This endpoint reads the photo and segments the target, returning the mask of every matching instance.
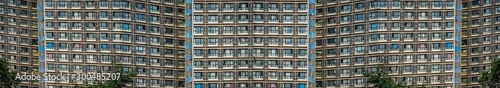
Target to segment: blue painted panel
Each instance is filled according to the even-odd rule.
[[[44,36],[37,36],[39,37],[38,40],[39,41],[44,41],[45,37],[44,39]]]
[[[192,4],[193,1],[191,0],[185,0],[186,4]]]
[[[315,38],[316,34],[317,33],[313,32],[310,31],[308,35],[309,38]]]
[[[461,21],[462,19],[462,17],[460,16],[456,16],[456,20]]]
[[[455,36],[455,41],[461,41],[461,36]]]
[[[192,81],[192,77],[190,76],[186,76],[186,81],[187,83],[191,83]]]
[[[462,9],[462,5],[456,5],[456,11],[461,11]]]
[[[316,15],[316,9],[309,9],[309,13],[307,14],[314,16]]]
[[[191,9],[187,9],[185,10],[186,14],[185,15],[187,16],[191,15],[192,11]]]
[[[455,28],[455,31],[458,31],[456,32],[461,31],[461,26],[459,26],[459,29]]]
[[[192,38],[192,32],[186,32],[185,35],[186,38]]]
[[[192,57],[191,54],[185,54],[185,59],[187,60],[191,60]]]
[[[309,43],[309,49],[315,49],[315,43]]]
[[[39,62],[44,62],[45,60],[45,56],[39,56]]]
[[[186,65],[185,71],[187,72],[191,72],[192,70],[192,66],[190,65]]]
[[[315,77],[313,76],[309,76],[308,78],[308,82],[315,82]]]
[[[186,20],[186,27],[191,27],[192,25],[192,20]]]
[[[309,60],[315,60],[315,54],[310,54],[309,56]]]
[[[44,31],[44,26],[38,26],[38,31]]]
[[[461,57],[455,57],[455,62],[461,62]]]
[[[190,50],[192,47],[192,43],[186,43],[185,47],[186,45],[186,50]]]
[[[309,2],[308,0],[309,4],[315,4],[316,2],[316,0],[309,0]]]
[[[455,78],[455,83],[461,83],[461,79],[459,78]]]
[[[45,67],[43,66],[39,66],[39,72],[40,72],[44,73],[45,71]]]
[[[461,53],[461,47],[459,46],[455,46],[455,52],[459,53],[460,51]]]
[[[45,78],[44,77],[40,77],[39,83],[41,84],[45,83]]]
[[[315,22],[315,20],[309,20],[309,26],[312,27],[316,27]]]
[[[45,46],[40,45],[39,48],[39,52],[45,52]]]
[[[308,71],[311,72],[315,72],[315,66],[313,65],[309,65],[308,67]]]
[[[41,21],[44,19],[44,16],[40,15],[38,15],[38,20]]]
[[[203,84],[195,84],[195,88],[203,88]]]
[[[306,88],[306,84],[298,84],[298,88]]]
[[[39,5],[37,6],[38,10],[39,11],[43,11],[44,9],[43,5]]]

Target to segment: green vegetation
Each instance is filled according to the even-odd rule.
[[[379,65],[377,68],[376,72],[375,70],[374,72],[365,70],[363,73],[364,76],[369,78],[368,79],[367,82],[375,85],[374,86],[374,87],[381,88],[409,88],[403,83],[397,83],[388,75],[389,71],[389,68],[387,66],[383,65]]]
[[[495,59],[493,63],[491,65],[491,69],[489,71],[485,71],[483,72],[481,77],[479,79],[480,84],[483,86],[493,88],[500,88],[500,59]]]
[[[7,59],[0,58],[0,88],[12,88],[12,86],[14,86],[20,83],[20,80],[18,79],[16,79],[17,71],[13,71],[11,69],[10,71],[9,64],[6,60]]]
[[[129,72],[123,71],[123,67],[121,66],[116,66],[112,69],[115,69],[114,72],[110,72],[113,73],[121,73],[120,77],[116,80],[108,80],[103,83],[93,86],[92,88],[121,88],[125,87],[127,83],[132,83],[133,81],[132,77],[136,76],[137,74],[137,72],[133,71]]]

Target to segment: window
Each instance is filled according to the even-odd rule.
[[[341,11],[344,12],[349,12],[350,10],[350,5],[343,5],[345,6],[341,6]]]
[[[269,5],[268,3],[268,9],[271,10],[278,10],[278,4],[274,3],[270,3]]]
[[[264,5],[261,3],[254,3],[254,10],[258,10],[262,11],[264,8],[263,9]]]
[[[194,27],[194,34],[203,34],[203,28],[201,26],[198,26]]]
[[[61,8],[65,8],[66,6],[66,2],[62,1],[59,1],[58,3],[58,7]]]
[[[294,4],[290,4],[286,3],[287,4],[283,4],[283,10],[286,11],[290,11],[294,9]]]
[[[329,7],[331,8],[328,8],[328,13],[337,13],[337,8],[333,7]]]
[[[246,3],[240,3],[239,5],[239,9],[237,10],[248,10],[247,5]]]
[[[294,31],[293,27],[289,26],[285,26],[287,27],[283,27],[283,34],[293,34],[293,30]]]
[[[224,6],[224,10],[233,10],[233,4],[231,3],[225,3]]]
[[[234,32],[233,31],[233,27],[224,27],[224,34],[233,34]],[[197,29],[199,30],[201,29]],[[198,31],[198,32],[199,32],[200,31]]]
[[[218,34],[219,33],[218,28],[219,27],[213,26],[209,26],[208,29],[208,34]]]

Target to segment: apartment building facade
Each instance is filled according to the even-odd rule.
[[[77,1],[56,0],[43,0],[39,3],[42,7],[44,25],[38,28],[43,28],[41,39],[45,40],[41,47],[45,47],[44,57],[44,74],[69,73],[111,73],[115,70],[112,66],[122,65],[124,71],[137,71],[138,75],[132,79],[135,81],[126,85],[128,86],[141,87],[152,87],[175,88],[184,87],[185,71],[185,47],[184,49],[185,33],[185,2],[181,0],[94,0]],[[103,81],[99,81],[87,80],[89,81],[76,80],[54,81],[45,80],[41,82],[45,87],[52,88],[63,88],[77,85],[80,86],[88,86]]]
[[[376,71],[377,64],[387,64],[391,75],[396,81],[414,85],[439,88],[480,87],[478,80],[482,71],[490,69],[492,59],[499,58],[500,27],[494,25],[499,23],[500,0],[117,0],[91,0],[79,1],[57,0],[0,0],[0,57],[7,59],[13,68],[23,73],[55,74],[60,72],[67,73],[103,73],[113,71],[112,66],[123,65],[126,71],[136,70],[139,74],[128,87],[205,88],[326,88],[349,87],[367,87],[371,86],[361,74],[362,70]],[[51,81],[42,80],[38,81],[22,81],[19,87],[33,87],[64,88],[77,85],[82,86],[92,85],[97,81]]]
[[[461,79],[461,85],[464,87],[475,87],[482,86],[477,82],[479,82],[479,78],[482,72],[490,69],[492,60],[500,58],[499,54],[500,48],[500,28],[498,25],[500,22],[500,17],[497,15],[500,14],[500,0],[462,0],[462,8],[463,8],[461,13],[463,18],[461,21],[462,35],[461,42],[462,40],[461,47],[462,45],[461,54],[461,73],[460,71]]]
[[[210,88],[305,88],[307,84],[308,70],[308,46],[309,42],[308,37],[309,32],[308,23],[309,16],[308,13],[308,2],[305,0],[261,0],[257,1],[245,0],[214,0],[210,1],[204,0],[193,0],[192,5],[192,48],[193,84],[195,88],[201,88],[205,87]]]
[[[9,67],[16,70],[20,73],[30,73],[39,69],[38,57],[39,53],[38,48],[38,33],[37,29],[38,25],[37,14],[37,4],[36,0],[0,0],[0,58],[6,59],[10,65]],[[39,86],[37,81],[29,81],[23,80],[18,86]]]
[[[317,70],[316,75],[316,87],[326,88],[347,87],[366,87],[374,85],[368,83],[362,73],[365,69],[368,71],[376,71],[378,64],[386,64],[389,70],[389,74],[395,81],[405,83],[409,85],[424,85],[428,87],[445,88],[457,87],[455,77],[456,70],[454,70],[461,65],[456,66],[455,45],[455,39],[461,39],[455,33],[455,20],[456,0],[317,0],[316,37],[316,66]]]

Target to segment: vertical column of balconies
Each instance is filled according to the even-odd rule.
[[[308,26],[309,30],[308,31],[308,37],[309,41],[308,50],[309,54],[308,52],[308,86],[309,88],[313,88],[316,87],[315,75],[316,73],[316,66],[315,68],[316,60],[315,54],[316,48],[316,19],[315,21],[316,15],[316,4],[315,6],[316,0],[308,0],[308,22],[309,20]]]
[[[45,71],[45,36],[45,32],[44,25],[45,27],[44,10],[44,4],[45,0],[38,0],[37,3],[38,23],[37,21],[38,25],[38,49],[39,53],[38,53],[39,58],[38,62],[39,60],[39,75],[42,75],[40,79],[39,80],[39,87],[41,88],[45,88],[46,84],[45,83],[45,79],[43,75],[44,75]]]
[[[186,60],[185,63],[186,63],[185,72],[186,77],[185,86],[187,88],[193,88],[193,79],[192,72],[193,74],[192,64],[193,60],[192,55],[192,50],[193,46],[192,41],[193,36],[192,29],[192,6],[193,0],[185,0],[186,5],[185,6],[185,14],[186,16],[185,23],[186,21],[185,34],[186,32],[185,36],[186,40],[185,38],[186,43],[185,48],[186,55],[185,60]],[[196,88],[200,88],[200,87],[196,86]],[[201,88],[204,88],[202,86]]]
[[[462,0],[455,0],[455,19],[454,26],[455,24],[454,35],[455,35],[454,44],[455,47],[454,52],[454,88],[460,88],[461,84],[461,48],[461,38],[462,14]]]

